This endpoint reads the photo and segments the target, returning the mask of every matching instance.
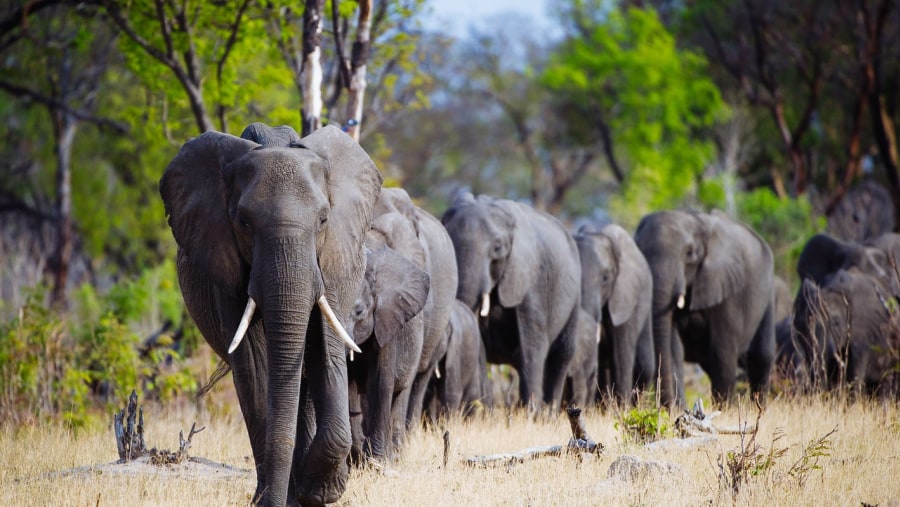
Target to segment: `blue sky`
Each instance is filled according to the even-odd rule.
[[[546,0],[431,0],[429,4],[434,14],[433,23],[458,35],[463,35],[467,33],[469,25],[476,24],[500,14],[509,13],[514,13],[530,18],[536,25],[540,25],[546,16]]]

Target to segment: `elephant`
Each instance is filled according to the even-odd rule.
[[[900,297],[900,234],[888,233],[863,243],[842,240],[820,232],[807,241],[798,259],[797,272],[801,280],[809,279],[821,287],[838,271],[854,268],[861,272],[885,281],[892,296]]]
[[[257,486],[253,501],[261,505],[323,504],[336,501],[346,488],[351,441],[345,360],[347,347],[356,347],[344,328],[365,272],[364,239],[371,223],[383,176],[358,143],[335,127],[325,127],[286,146],[265,146],[253,141],[210,130],[184,144],[165,170],[158,186],[177,247],[178,278],[188,311],[211,348],[230,367],[255,460]]]
[[[598,231],[584,226],[574,236],[579,252],[582,270],[581,305],[588,313],[597,336],[600,350],[598,354],[601,372],[598,376],[601,394],[611,391],[619,402],[630,403],[634,397],[632,391],[635,384],[645,388],[652,380],[655,370],[654,347],[651,316],[653,292],[653,276],[647,261],[630,234],[618,225],[610,224]],[[606,382],[607,375],[603,370],[609,370],[611,385]]]
[[[453,244],[446,230],[439,220],[413,203],[406,191],[400,188],[384,188],[376,206],[376,212],[395,211],[405,216],[413,226],[425,253],[425,270],[430,275],[431,285],[424,312],[425,324],[424,338],[420,359],[410,394],[407,412],[407,428],[411,429],[421,422],[425,395],[432,376],[448,349],[448,324],[454,304],[458,283],[458,274]]]
[[[900,319],[896,302],[889,294],[889,288],[879,279],[852,267],[840,270],[820,286],[809,279],[805,279],[796,299],[793,324],[805,364],[809,385],[812,389],[823,387],[834,388],[844,383],[851,385],[854,391],[885,395],[897,395],[896,374],[899,363],[896,352],[900,349]]]
[[[599,371],[598,349],[599,329],[598,325],[586,310],[579,308],[576,326],[576,340],[575,351],[569,369],[564,390],[563,399],[564,403],[578,407],[584,407],[595,402],[597,397],[601,393],[598,389],[600,380],[598,379]]]
[[[400,213],[389,212],[377,216],[366,239],[367,255],[365,276],[351,314],[351,327],[354,340],[362,351],[361,357],[348,363],[349,392],[351,413],[362,419],[353,425],[353,461],[362,462],[364,455],[382,462],[389,461],[402,442],[410,393],[421,355],[425,330],[425,321],[423,313],[430,289],[430,276],[425,270],[425,252],[410,222]]]
[[[671,210],[653,212],[642,218],[633,238],[649,264],[653,277],[653,334],[657,359],[661,403],[685,406],[683,361],[698,362],[710,378],[713,398],[717,401],[728,401],[733,394],[739,360],[744,364],[752,392],[764,396],[768,388],[769,376],[775,353],[773,283],[773,255],[767,243],[749,227],[718,212],[706,213]]]
[[[895,229],[895,207],[889,191],[883,186],[873,180],[866,180],[852,186],[827,217],[827,230],[829,234],[846,241],[863,242],[876,238]]]
[[[479,404],[486,409],[492,407],[492,389],[487,373],[486,353],[480,334],[477,318],[470,308],[460,301],[454,299],[448,323],[448,344],[446,353],[439,361],[435,376],[432,376],[429,388],[431,404],[427,395],[424,406],[429,407],[430,419],[434,420],[461,412],[465,415],[471,415]]]
[[[469,192],[458,194],[441,218],[453,243],[459,274],[458,299],[477,312],[488,362],[512,365],[518,371],[520,402],[533,413],[546,403],[552,409],[559,407],[565,379],[575,348],[577,312],[580,304],[581,270],[577,248],[571,235],[557,219],[525,204],[484,195],[476,197]]]

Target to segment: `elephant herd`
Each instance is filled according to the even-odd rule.
[[[628,404],[640,389],[657,385],[663,404],[684,405],[684,360],[699,363],[710,377],[714,398],[727,401],[743,372],[753,392],[766,393],[777,350],[796,371],[833,382],[845,362],[848,379],[865,383],[877,378],[890,366],[874,349],[889,346],[882,331],[894,315],[899,284],[881,283],[891,272],[895,244],[852,245],[817,236],[801,258],[809,280],[802,286],[776,341],[779,283],[773,272],[773,255],[766,242],[748,227],[718,213],[660,211],[643,217],[633,237],[619,226],[583,227],[572,235],[558,219],[522,203],[469,193],[459,194],[439,219],[414,204],[403,189],[382,188],[382,176],[364,150],[340,129],[326,126],[301,139],[290,127],[271,127],[256,123],[237,137],[212,130],[184,144],[160,179],[160,191],[176,243],[178,275],[186,306],[207,342],[230,367],[256,464],[257,488],[253,502],[263,505],[310,505],[334,502],[343,494],[352,464],[387,461],[427,410],[434,418],[492,402],[486,363],[510,364],[518,374],[520,403],[533,411],[558,409],[564,402],[593,403],[602,393]],[[852,291],[852,312],[835,307],[844,291]],[[854,314],[852,325],[831,316]]]

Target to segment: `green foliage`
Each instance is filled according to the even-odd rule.
[[[775,272],[792,287],[796,285],[796,265],[803,247],[810,237],[825,228],[825,218],[816,215],[811,204],[806,196],[780,199],[770,190],[765,187],[737,195],[737,204],[738,218],[748,224],[767,241],[773,252],[775,259]]]
[[[690,192],[715,150],[709,134],[710,128],[729,114],[716,86],[707,74],[707,61],[698,53],[678,47],[674,38],[661,23],[654,9],[631,8],[624,11],[615,9],[595,20],[578,18],[579,35],[570,37],[551,58],[551,63],[542,78],[547,87],[577,106],[578,114],[572,116],[566,126],[572,135],[591,142],[593,125],[600,121],[608,125],[615,154],[627,172],[621,194],[612,197],[610,209],[619,222],[630,223],[651,210],[675,206]],[[575,16],[585,14],[584,6],[576,1]]]
[[[169,261],[154,269],[148,270],[135,280],[125,280],[115,285],[104,295],[98,295],[92,286],[85,284],[78,291],[74,310],[66,315],[47,310],[43,300],[44,288],[34,289],[12,322],[0,324],[0,385],[4,386],[0,395],[0,419],[16,423],[37,420],[41,421],[57,417],[73,427],[81,427],[90,421],[93,408],[117,403],[135,389],[143,396],[165,401],[198,390],[197,382],[184,364],[182,351],[196,346],[196,330],[185,324],[192,338],[185,338],[180,349],[174,348],[171,335],[161,334],[152,348],[144,346],[142,337],[159,328],[162,322],[171,322],[173,329],[182,325],[183,317],[180,292],[177,287],[174,263]]]
[[[671,436],[672,432],[672,426],[668,412],[665,408],[646,406],[642,407],[636,406],[619,415],[614,427],[622,433],[623,441],[643,444]]]

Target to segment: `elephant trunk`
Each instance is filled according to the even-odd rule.
[[[486,316],[489,310],[490,300],[490,293],[492,289],[492,285],[487,267],[482,267],[484,260],[479,260],[475,254],[469,249],[459,247],[457,255],[459,278],[456,297],[479,315]]]
[[[266,330],[267,364],[268,364],[266,454],[265,470],[268,484],[264,504],[269,505],[286,505],[296,442],[301,377],[307,331],[314,303],[321,291],[321,283],[310,266],[315,266],[315,259],[302,261],[296,249],[288,245],[267,250],[275,253],[265,262],[261,275],[262,309]]]

